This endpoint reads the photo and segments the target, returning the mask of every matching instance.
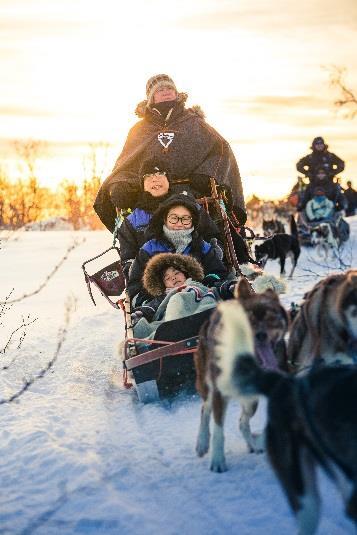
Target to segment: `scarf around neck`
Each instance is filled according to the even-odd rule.
[[[176,253],[182,253],[186,248],[192,241],[192,232],[194,231],[194,227],[187,229],[175,230],[171,230],[166,227],[166,225],[163,225],[163,233],[166,238],[173,244]]]

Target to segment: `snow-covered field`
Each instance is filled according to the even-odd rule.
[[[133,390],[125,390],[121,383],[121,367],[115,348],[124,335],[122,315],[96,293],[97,307],[92,306],[81,271],[82,262],[111,245],[108,232],[88,232],[52,231],[21,233],[1,242],[0,259],[0,301],[14,288],[11,298],[35,291],[59,261],[73,240],[85,240],[70,254],[68,259],[40,292],[15,304],[0,320],[0,351],[9,332],[20,324],[22,316],[37,320],[29,326],[20,350],[14,345],[1,356],[0,366],[5,366],[17,354],[17,360],[1,372],[0,397],[5,398],[22,386],[22,380],[44,367],[56,350],[58,330],[63,324],[66,298],[75,297],[77,301],[67,337],[53,369],[42,379],[36,382],[17,402],[0,406],[1,417],[0,466],[1,485],[0,512],[0,534],[62,534],[203,534],[275,535],[295,533],[295,523],[284,496],[264,455],[249,454],[238,430],[238,403],[229,406],[226,428],[226,447],[229,470],[223,474],[210,473],[208,458],[196,459],[194,449],[199,419],[200,403],[198,397],[180,398],[171,403],[140,405]],[[292,301],[299,302],[304,294],[319,278],[339,267],[330,260],[328,267],[310,251],[304,249],[293,281],[288,281],[288,293],[281,298],[288,307]],[[355,534],[353,526],[345,517],[339,494],[324,475],[320,474],[323,506],[319,535]],[[353,234],[344,254],[346,264],[357,266],[357,217],[350,219]],[[265,418],[263,402],[253,423],[256,430],[262,430]],[[277,263],[269,263],[266,271],[278,274]]]

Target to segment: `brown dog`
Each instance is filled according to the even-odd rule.
[[[321,358],[328,364],[338,361],[348,364],[354,363],[357,356],[357,270],[350,270],[345,273],[332,275],[317,283],[310,292],[305,295],[303,304],[292,324],[287,350],[289,361],[295,366],[300,369],[311,364],[316,359]]]
[[[255,294],[247,281],[243,277],[236,288],[236,298],[219,303],[209,320],[200,329],[200,341],[194,357],[196,370],[196,387],[203,400],[200,425],[196,449],[197,455],[202,456],[208,452],[210,439],[209,426],[211,411],[213,411],[214,426],[212,440],[211,471],[222,472],[226,470],[223,429],[225,412],[230,397],[241,397],[240,389],[235,371],[239,360],[248,355],[255,359],[262,367],[269,369],[278,369],[278,362],[273,351],[282,342],[288,327],[288,317],[274,291],[268,290],[261,294]],[[240,429],[251,451],[262,451],[264,444],[261,436],[255,437],[250,430],[250,420],[256,411],[258,402],[257,397],[243,397],[241,398],[242,412],[240,420]]]

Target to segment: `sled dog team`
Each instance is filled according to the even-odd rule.
[[[201,418],[196,446],[197,456],[203,456],[211,447],[211,471],[223,472],[227,469],[224,451],[224,421],[227,404],[231,398],[238,398],[241,406],[240,429],[250,451],[259,452],[266,449],[271,464],[285,492],[298,522],[300,535],[315,533],[319,519],[319,496],[317,486],[317,467],[321,466],[340,489],[348,516],[357,525],[357,269],[342,274],[332,275],[319,282],[305,295],[303,303],[291,324],[288,344],[285,349],[284,337],[288,329],[288,317],[275,292],[269,289],[260,294],[253,293],[248,282],[242,279],[235,288],[234,299],[220,302],[200,331],[200,341],[195,355],[196,387],[202,398]],[[268,412],[266,429],[259,437],[252,434],[249,423],[257,408],[259,394],[268,399]],[[292,366],[301,373],[290,375],[285,372]],[[213,429],[211,439],[209,426],[212,413]]]

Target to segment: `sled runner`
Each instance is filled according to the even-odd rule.
[[[193,388],[195,377],[193,355],[198,343],[198,335],[200,327],[209,317],[214,308],[209,309],[186,317],[162,323],[157,329],[153,337],[149,339],[135,338],[131,319],[132,303],[125,289],[125,279],[120,260],[120,250],[116,245],[115,232],[113,246],[96,256],[84,262],[82,267],[90,296],[95,305],[91,286],[96,287],[112,307],[123,310],[125,321],[125,339],[122,353],[124,386],[128,388],[134,386],[140,401],[145,403],[157,400],[162,396],[180,391],[184,387]],[[224,238],[225,255],[227,266],[235,276],[243,276],[236,255],[232,233],[238,233],[242,229],[232,215],[228,215],[226,208],[224,194],[217,186],[214,179],[211,179],[211,197],[205,197],[197,200],[211,215],[214,220],[220,224]],[[113,251],[119,258],[93,274],[88,273],[87,267],[91,262],[105,257]],[[255,236],[251,229],[245,228],[250,235],[244,239],[249,243]],[[251,262],[256,263],[254,259],[248,255]]]

